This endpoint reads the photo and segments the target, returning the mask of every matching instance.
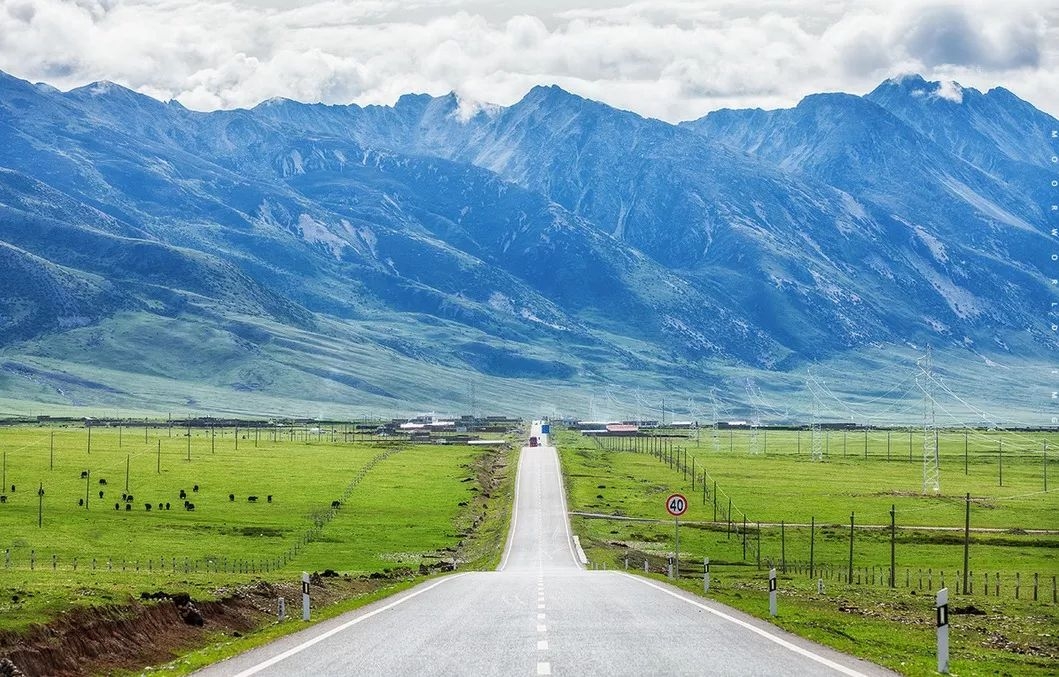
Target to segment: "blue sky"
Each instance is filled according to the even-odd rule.
[[[674,121],[693,118],[720,107],[792,106],[805,94],[822,91],[867,92],[886,77],[911,72],[985,89],[1001,84],[1054,115],[1059,115],[1059,2],[1036,0],[938,2],[790,0],[616,2],[612,0],[486,2],[479,0],[224,0],[0,0],[0,68],[17,76],[67,88],[106,78],[161,99],[175,98],[190,107],[203,110],[248,106],[275,96],[331,103],[391,103],[403,92],[425,92],[436,95],[454,91],[469,100],[511,104],[535,84],[558,84],[576,93],[649,116]]]

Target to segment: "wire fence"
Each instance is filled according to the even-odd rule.
[[[975,571],[971,569],[944,569],[902,566],[856,565],[854,555],[858,528],[852,514],[848,528],[850,557],[843,565],[820,561],[811,554],[808,560],[789,559],[786,555],[786,532],[794,528],[800,530],[809,529],[809,547],[812,554],[817,531],[847,529],[845,525],[817,524],[814,517],[809,524],[764,524],[753,520],[734,501],[707,469],[697,465],[697,459],[689,456],[688,448],[675,444],[672,438],[653,435],[625,436],[593,436],[591,438],[599,449],[649,455],[681,475],[685,482],[690,481],[693,491],[700,492],[703,506],[712,507],[712,521],[695,526],[725,533],[727,540],[736,539],[742,558],[737,562],[714,561],[717,565],[731,564],[779,569],[783,574],[804,575],[812,579],[852,586],[874,586],[929,591],[952,583],[954,594],[1000,597],[1059,603],[1055,573],[1048,572]],[[950,536],[948,540],[964,545],[964,563],[968,563],[967,552],[970,542],[969,510],[965,530],[915,527],[901,529],[901,540],[906,541],[908,530],[935,533],[944,531],[961,533],[962,537]],[[861,525],[860,531],[888,534],[892,562],[899,531],[896,522],[896,510],[890,509],[891,523],[888,527],[880,525]],[[634,556],[632,566],[667,573],[672,560],[663,565],[642,553],[638,560]],[[766,555],[762,543],[762,531],[769,532],[767,540],[774,549],[778,530],[780,555]],[[680,566],[680,575],[702,575],[703,568]],[[582,513],[576,513],[584,517],[617,520],[630,518]],[[631,518],[636,521],[660,522],[661,520]],[[1026,496],[1048,493],[1046,489]],[[627,556],[625,566],[631,565]]]
[[[357,471],[346,486],[340,497],[308,514],[309,526],[281,553],[275,556],[250,558],[222,556],[190,558],[176,554],[140,557],[87,554],[61,557],[54,553],[39,552],[35,549],[19,548],[5,548],[3,566],[5,570],[51,571],[55,572],[82,571],[182,573],[186,574],[203,573],[256,574],[281,570],[296,559],[309,544],[320,539],[325,527],[335,519],[344,504],[368,473],[380,463],[402,451],[404,446],[391,446],[374,456]],[[125,502],[126,509],[131,508],[131,503]],[[114,504],[117,510],[121,504]],[[164,509],[161,503],[157,509]]]

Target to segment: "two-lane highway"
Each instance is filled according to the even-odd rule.
[[[524,447],[519,462],[515,506],[507,547],[498,571],[456,574],[428,582],[403,593],[205,669],[201,675],[644,675],[648,674],[797,675],[885,675],[887,671],[793,636],[730,609],[648,579],[617,572],[584,570],[571,537],[558,457],[553,446]]]

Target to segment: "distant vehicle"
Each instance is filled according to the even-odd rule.
[[[539,438],[535,436],[531,436],[529,439],[529,446],[532,447],[537,447],[539,443],[538,439]]]

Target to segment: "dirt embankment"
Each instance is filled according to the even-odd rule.
[[[236,637],[274,621],[278,596],[291,602],[290,610],[296,615],[300,606],[300,582],[270,583],[262,581],[230,591],[219,591],[221,598],[216,601],[193,601],[186,593],[144,592],[142,602],[102,607],[76,608],[44,625],[36,626],[22,633],[0,632],[0,675],[6,675],[4,662],[30,677],[43,676],[67,677],[97,674],[120,670],[135,670],[174,659],[182,652],[203,645],[220,634]],[[388,580],[313,576],[313,604],[325,605],[341,599],[370,592],[386,584]]]

